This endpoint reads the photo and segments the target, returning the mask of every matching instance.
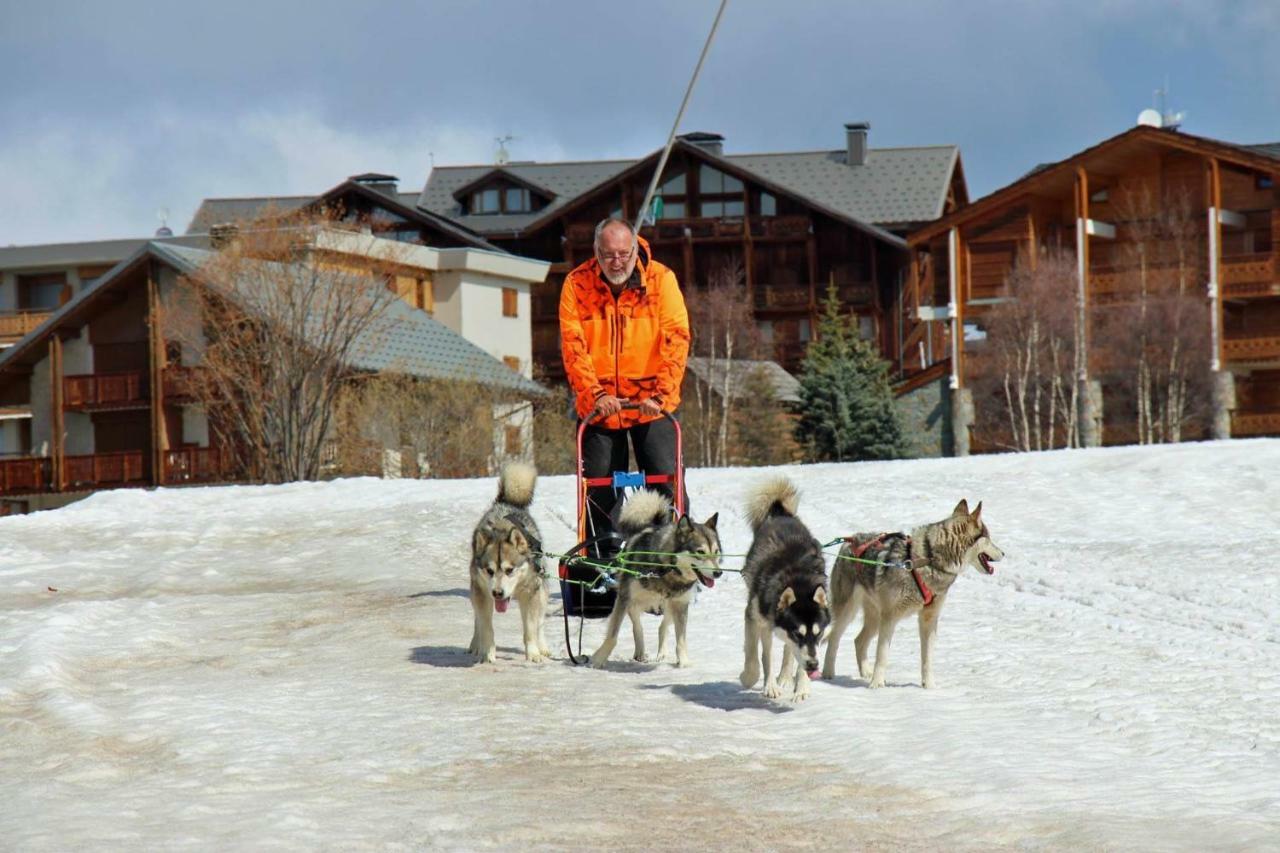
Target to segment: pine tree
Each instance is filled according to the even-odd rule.
[[[838,296],[834,287],[829,287],[819,322],[817,339],[811,342],[801,368],[800,383],[801,411],[795,434],[811,461],[847,461],[893,459],[905,455],[904,443],[889,384],[887,365],[869,342],[861,339],[847,317],[841,316]]]

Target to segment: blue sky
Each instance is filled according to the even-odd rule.
[[[582,2],[326,2],[110,3],[6,0],[0,10],[0,175],[7,203],[0,210],[0,245],[137,236],[153,233],[165,208],[170,226],[181,232],[203,197],[317,193],[360,171],[384,171],[400,176],[402,189],[420,188],[431,166],[492,161],[497,137],[510,134],[512,158],[538,160],[641,156],[662,145],[717,6],[716,0],[622,4]],[[1187,112],[1186,132],[1246,143],[1280,141],[1280,1],[1127,0],[1082,5],[1074,0],[869,2],[731,0],[681,129],[720,131],[728,153],[839,148],[845,121],[870,121],[872,147],[958,143],[974,198],[999,188],[1040,162],[1056,160],[1129,128],[1167,78],[1171,108]]]

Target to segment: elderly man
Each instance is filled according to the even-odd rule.
[[[575,396],[577,415],[590,423],[583,433],[583,464],[585,477],[600,477],[628,469],[628,440],[635,456],[638,469],[649,474],[673,474],[676,470],[676,426],[664,414],[676,412],[690,344],[688,314],[673,271],[652,259],[649,247],[625,220],[611,217],[601,222],[595,230],[595,258],[575,268],[564,280],[559,307],[562,352],[568,380]],[[588,490],[590,528],[598,537],[612,530],[611,515],[618,497],[611,487],[596,487]],[[670,487],[663,490],[674,497]]]

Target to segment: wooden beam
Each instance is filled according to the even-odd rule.
[[[959,229],[953,227],[948,233],[949,312],[951,316],[951,370],[950,387],[954,390],[960,389],[962,377],[960,370],[961,349],[963,338],[963,315],[960,294],[961,239]]]
[[[1088,300],[1089,282],[1089,245],[1086,223],[1089,217],[1089,202],[1088,175],[1082,166],[1076,169],[1075,194],[1078,281],[1077,292],[1077,309],[1078,339],[1082,354],[1082,375],[1076,378],[1084,380],[1088,378],[1089,368]]]
[[[49,338],[49,349],[51,392],[51,438],[50,443],[52,488],[58,493],[64,489],[65,434],[63,355],[61,337],[52,334]]]
[[[152,261],[147,268],[149,367],[150,392],[152,483],[157,486],[164,485],[164,458],[169,445],[164,408],[164,396],[163,377],[167,359],[167,354],[162,331],[162,316],[158,285],[155,274],[155,265]]]
[[[817,304],[816,284],[817,266],[816,236],[811,222],[806,239],[806,253],[808,276],[809,304],[811,316],[816,310]]]
[[[1209,197],[1209,218],[1208,229],[1209,251],[1209,289],[1211,300],[1211,334],[1212,356],[1211,370],[1221,370],[1225,362],[1224,329],[1224,302],[1222,298],[1221,271],[1222,248],[1221,239],[1221,171],[1218,159],[1212,157],[1207,160],[1207,173]]]

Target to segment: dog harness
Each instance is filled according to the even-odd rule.
[[[850,536],[846,538],[846,544],[850,549],[853,557],[859,559],[865,559],[863,555],[874,547],[881,545],[890,537],[900,539],[909,554],[912,540],[910,536],[900,533],[882,533],[864,542],[859,543],[856,536]],[[899,567],[908,569],[923,599],[923,606],[927,607],[931,605],[935,597],[933,592],[921,576],[920,568],[928,563],[927,558],[913,558],[901,563],[892,563],[884,562],[880,564],[892,567]]]

